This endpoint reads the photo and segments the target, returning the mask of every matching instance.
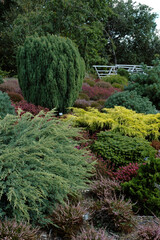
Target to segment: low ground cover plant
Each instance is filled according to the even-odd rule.
[[[47,222],[46,215],[49,214],[58,203],[62,203],[69,193],[76,193],[77,190],[85,188],[89,177],[92,171],[93,165],[85,160],[90,158],[85,150],[75,148],[77,142],[71,138],[78,135],[79,129],[71,128],[67,122],[66,123],[59,120],[54,117],[54,112],[50,111],[45,116],[42,112],[34,117],[31,113],[26,113],[21,116],[8,115],[2,120],[0,120],[0,140],[1,144],[0,159],[0,168],[1,174],[0,189],[0,215],[2,219],[7,216],[7,217],[12,218],[16,217],[17,219],[43,225]]]
[[[60,205],[53,211],[49,218],[50,218],[53,224],[51,226],[50,224],[50,229],[54,230],[52,231],[55,237],[60,237],[67,240],[68,239],[69,240],[78,233],[84,224],[84,215],[85,215],[87,211],[87,207],[86,209],[79,201],[77,204],[73,204],[69,202],[64,205],[65,206]]]
[[[117,133],[110,131],[103,131],[97,134],[97,139],[91,146],[91,148],[97,155],[102,157],[102,158],[107,160],[107,159],[111,161],[111,165],[113,162],[115,167],[116,167],[128,165],[130,163],[143,163],[147,157],[155,157],[156,153],[155,149],[152,147],[148,141],[142,138],[125,136],[121,135],[121,133]]]
[[[15,102],[13,103],[12,101],[12,105],[15,109],[16,113],[18,113],[18,109],[21,109],[22,110],[21,114],[23,114],[27,112],[29,112],[35,116],[36,115],[41,111],[43,110],[45,113],[49,111],[49,110],[50,109],[39,106],[37,106],[24,100],[23,100],[19,102]]]
[[[115,108],[104,108],[102,113],[96,109],[92,108],[88,108],[87,110],[75,108],[72,108],[73,114],[67,116],[67,120],[72,119],[73,123],[77,126],[85,127],[87,129],[91,132],[93,132],[106,129],[107,130],[111,130],[115,132],[119,132],[123,135],[134,137],[138,137],[145,138],[150,141],[158,139],[160,136],[159,126],[160,120],[160,115],[159,113],[155,114],[150,114],[144,115],[146,114],[136,113],[135,111],[127,109],[124,107],[118,106],[113,107]]]
[[[38,228],[34,228],[30,225],[22,222],[19,223],[15,221],[17,220],[3,220],[5,221],[0,221],[0,239],[7,240],[38,240],[39,238],[39,230]]]
[[[91,227],[85,228],[82,229],[80,234],[79,234],[76,236],[71,239],[73,240],[113,240],[107,236],[105,231],[104,229],[100,229],[96,230],[92,225]]]

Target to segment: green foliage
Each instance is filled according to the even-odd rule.
[[[116,106],[113,108],[104,108],[105,114],[104,112],[100,112],[96,109],[92,108],[88,108],[86,111],[83,109],[73,108],[73,114],[67,116],[67,120],[72,119],[73,123],[74,124],[78,126],[84,127],[90,131],[105,130],[103,129],[109,130],[109,129],[115,132],[119,132],[123,135],[135,137],[139,137],[148,139],[149,141],[157,139],[160,137],[160,115],[159,113],[155,114],[148,114],[146,115],[138,113],[120,106]]]
[[[118,75],[111,75],[103,77],[103,81],[108,82],[112,84],[114,83],[118,83],[123,85],[127,85],[128,84],[128,80],[125,76],[121,76],[117,74]]]
[[[122,90],[124,90],[124,86],[121,84],[117,83],[113,83],[112,85],[114,88],[118,88]]]
[[[150,65],[153,59],[155,54],[160,52],[160,43],[156,28],[156,24],[155,20],[157,14],[148,6],[144,4],[139,4],[135,1],[131,0],[130,1],[118,0],[112,0],[108,3],[113,12],[113,14],[109,16],[108,21],[106,21],[105,28],[111,37],[114,43],[115,47],[115,51],[117,63],[127,64],[140,64],[143,62],[146,64]],[[111,62],[115,64],[115,58],[112,54]],[[111,44],[109,41],[108,45],[107,52],[111,50],[110,49]]]
[[[23,92],[24,97],[27,101],[50,109],[55,108],[59,111],[64,113],[68,107],[71,107],[77,98],[78,94],[81,89],[84,76],[85,72],[85,67],[84,62],[79,53],[73,42],[69,39],[51,35],[47,34],[49,35],[43,37],[33,36],[27,38],[24,44],[24,46],[20,47],[17,56],[18,71],[18,75],[20,86]]]
[[[11,72],[4,71],[0,69],[0,76],[4,77],[8,77],[10,73]]]
[[[154,104],[159,111],[160,109],[160,60],[156,60],[152,63],[154,64],[153,68],[146,69],[148,68],[145,66],[143,66],[143,70],[145,74],[141,73],[133,74],[130,76],[130,82],[128,86],[128,87],[125,88],[125,90],[133,91],[134,89],[138,94],[139,95],[149,98],[150,101]]]
[[[8,115],[2,120],[0,120],[0,140],[1,144],[0,155],[0,174],[1,178],[0,185],[0,217],[16,218],[18,220],[29,221],[33,223],[45,224],[48,220],[45,216],[52,212],[57,203],[63,203],[64,198],[67,198],[68,194],[76,193],[77,190],[84,189],[91,173],[93,164],[87,162],[88,156],[87,152],[84,150],[79,150],[75,147],[77,144],[73,137],[77,136],[79,129],[71,128],[69,123],[62,122],[54,117],[54,112],[50,111],[46,115],[42,112],[35,116],[29,113],[25,113],[21,117],[12,115]]]
[[[11,240],[11,239],[14,240],[37,240],[39,239],[38,228],[32,229],[33,228],[29,225],[25,223],[17,223],[15,220],[9,221],[10,220],[0,221],[0,239]]]
[[[122,68],[118,68],[117,73],[118,74],[121,76],[123,76],[127,78],[128,79],[129,79],[129,75],[130,75],[128,71],[127,70]]]
[[[155,156],[156,150],[151,147],[149,142],[141,138],[133,137],[123,136],[119,133],[109,132],[111,131],[104,132],[104,131],[97,134],[98,137],[91,147],[92,150],[99,156],[107,160],[111,160],[111,164],[114,164],[116,168],[117,167],[126,165],[130,163],[131,162],[144,162],[146,157]]]
[[[150,158],[146,163],[145,165],[141,165],[138,172],[137,176],[130,181],[122,184],[122,189],[123,187],[126,196],[130,198],[131,198],[132,201],[136,203],[134,206],[135,211],[139,210],[139,213],[142,214],[149,215],[153,213],[158,217],[160,216],[160,210],[159,212],[160,206],[160,158]]]
[[[10,98],[9,97],[7,93],[2,93],[4,92],[0,91],[0,117],[3,118],[8,114],[15,114],[15,112],[14,108],[11,104]]]
[[[0,76],[0,84],[4,83],[3,82],[3,79],[1,74]]]
[[[138,113],[152,114],[156,114],[157,112],[155,106],[153,106],[151,101],[149,101],[149,99],[145,97],[140,97],[142,96],[138,95],[136,91],[124,91],[122,92],[118,92],[112,95],[106,100],[105,107],[108,108],[112,108],[115,106],[122,106],[128,108],[126,109],[131,109],[137,112]]]

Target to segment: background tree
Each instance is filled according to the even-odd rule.
[[[150,65],[154,57],[154,55],[160,51],[157,47],[159,45],[160,41],[156,31],[156,25],[155,21],[157,14],[151,12],[151,8],[145,5],[137,4],[131,0],[126,1],[122,0],[113,0],[109,2],[109,6],[112,10],[114,14],[110,15],[106,24],[106,28],[110,35],[115,45],[116,49],[116,56],[118,63],[139,64],[143,62]],[[112,63],[114,60],[112,57]]]

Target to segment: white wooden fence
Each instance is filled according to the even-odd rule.
[[[103,77],[107,75],[113,75],[117,74],[117,70],[120,68],[126,69],[129,73],[134,73],[143,72],[142,66],[140,65],[128,65],[118,64],[113,66],[101,65],[95,65],[93,66],[95,69],[99,78],[101,79]],[[152,66],[147,66],[148,68],[152,68]]]

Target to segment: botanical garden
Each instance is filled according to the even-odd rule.
[[[154,56],[150,56],[150,61],[146,56],[142,59],[142,52],[132,52],[128,59],[139,58],[143,71],[131,74],[123,68],[119,68],[116,74],[98,78],[92,67],[92,63],[105,63],[105,56],[100,54],[100,48],[106,44],[105,39],[101,40],[95,48],[94,42],[84,39],[80,33],[78,42],[78,32],[69,32],[74,20],[81,27],[83,15],[80,9],[81,5],[87,12],[92,9],[92,1],[80,1],[78,10],[73,0],[67,1],[35,1],[35,7],[31,1],[15,1],[0,2],[0,11],[4,14],[0,21],[2,26],[0,42],[4,44],[4,32],[8,38],[8,46],[0,52],[4,54],[0,59],[0,205],[0,239],[7,240],[149,240],[160,240],[160,61],[159,52],[155,52]],[[108,15],[99,9],[101,2],[93,1],[95,5],[95,19],[90,14],[90,22],[84,27],[91,35],[102,34],[106,31],[98,19],[100,13],[104,15],[112,27],[118,18],[117,11],[121,8],[125,13],[125,7],[139,12],[144,11],[154,19],[148,8],[143,5],[135,8],[132,1],[120,1],[118,6],[114,0],[104,5]],[[50,8],[56,20],[56,13],[60,15],[60,10],[67,9],[66,18],[67,29],[61,22],[63,30],[58,34],[49,30],[51,26],[45,17],[51,15]],[[15,33],[11,30],[7,34],[7,16],[12,16],[12,10],[19,11],[20,7],[24,13],[23,17],[19,12],[13,23]],[[107,61],[112,63],[114,58],[113,51],[117,42],[113,36]],[[31,21],[36,30],[26,28],[22,39],[20,36],[26,21]],[[117,51],[117,59],[122,62],[128,56]],[[40,16],[46,28],[39,29],[36,24]],[[154,35],[155,46],[160,44],[157,35]],[[72,8],[80,13],[79,22]],[[12,54],[7,66],[7,58],[11,49]],[[51,3],[56,4],[54,13]],[[49,15],[44,15],[46,9]],[[149,63],[152,68],[146,68]]]

